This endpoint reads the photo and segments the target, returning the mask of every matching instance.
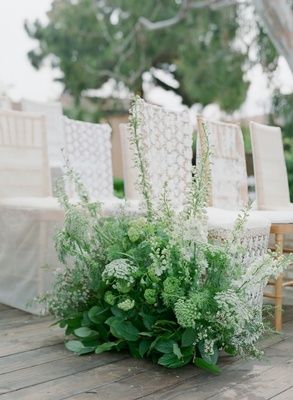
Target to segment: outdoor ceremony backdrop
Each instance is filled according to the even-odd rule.
[[[192,7],[184,15],[184,5],[188,6],[192,3],[187,0],[150,0],[146,1],[128,0],[54,0],[46,23],[28,20],[25,26],[27,33],[38,42],[37,46],[29,52],[28,56],[33,66],[39,69],[44,61],[50,59],[52,67],[63,72],[60,80],[64,86],[64,92],[73,99],[67,111],[69,115],[83,119],[98,120],[108,113],[120,112],[128,106],[122,100],[130,91],[145,95],[149,86],[161,87],[180,96],[184,105],[191,106],[196,103],[199,110],[212,103],[218,104],[222,111],[230,114],[239,109],[244,102],[250,85],[249,72],[255,65],[261,65],[263,72],[267,75],[270,87],[273,91],[271,111],[267,122],[283,126],[283,130],[289,177],[293,196],[293,94],[281,93],[276,79],[280,54],[278,46],[273,45],[262,21],[254,6],[261,1],[230,1],[216,0],[192,2],[193,4],[208,3],[218,5],[213,7]],[[99,97],[97,90],[106,86],[111,88],[110,95],[105,98]],[[159,30],[149,21],[164,21]],[[249,141],[246,137],[246,145],[249,152]]]

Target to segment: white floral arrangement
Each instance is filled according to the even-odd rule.
[[[82,201],[77,205],[72,205],[63,190],[59,198],[65,210],[64,228],[56,235],[56,247],[64,268],[56,272],[55,282],[52,292],[46,296],[47,306],[59,321],[60,326],[66,328],[66,348],[79,354],[127,349],[134,357],[141,358],[146,357],[163,366],[170,368],[181,367],[190,363],[213,372],[219,372],[217,364],[220,351],[242,356],[260,356],[256,345],[266,330],[261,308],[250,300],[250,296],[256,285],[263,288],[270,277],[276,277],[293,260],[270,253],[246,266],[238,255],[240,250],[245,253],[245,248],[241,247],[241,239],[247,216],[247,209],[240,214],[230,238],[220,244],[208,241],[207,220],[205,210],[208,191],[205,168],[209,153],[204,154],[195,171],[186,206],[182,211],[176,212],[170,208],[166,192],[162,197],[161,207],[157,210],[153,208],[147,165],[143,156],[137,111],[137,98],[132,103],[130,128],[139,176],[139,186],[145,202],[145,216],[132,218],[123,213],[115,217],[105,218],[101,216],[99,204],[90,203],[80,181],[75,179]]]

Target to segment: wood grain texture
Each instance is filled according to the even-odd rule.
[[[76,356],[66,350],[63,343],[64,339],[62,330],[56,326],[50,326],[53,320],[49,317],[35,317],[17,310],[0,305],[0,400],[136,400],[140,399],[151,400],[293,400],[293,307],[286,308],[284,314],[284,328],[282,334],[267,336],[259,345],[265,352],[265,357],[261,360],[243,360],[226,356],[221,357],[221,375],[212,375],[191,366],[176,370],[169,370],[153,365],[150,361],[133,359],[126,354],[106,353],[99,355]]]

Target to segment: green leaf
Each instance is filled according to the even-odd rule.
[[[65,343],[65,347],[70,351],[77,353],[84,347],[82,342],[77,340],[70,340]]]
[[[181,341],[182,347],[187,347],[193,345],[195,341],[196,337],[196,333],[194,329],[192,328],[186,328],[182,335]]]
[[[139,332],[137,328],[129,321],[127,321],[121,320],[115,317],[114,318],[114,319],[110,318],[105,322],[110,325],[110,329],[113,336],[124,339],[128,341],[136,341],[139,337]]]
[[[95,353],[98,354],[103,353],[103,352],[112,350],[113,348],[117,346],[118,342],[106,342],[102,344],[97,346],[95,350]]]
[[[153,333],[151,332],[140,332],[139,334],[142,336],[152,337],[153,335]]]
[[[105,320],[105,315],[108,310],[102,307],[98,306],[93,306],[88,312],[88,316],[91,321],[96,324],[100,324],[104,322]]]
[[[208,371],[212,373],[216,374],[220,373],[220,368],[213,364],[208,363],[208,362],[201,358],[196,358],[194,362],[195,365],[200,368]]]
[[[177,343],[174,343],[173,346],[173,352],[177,357],[178,359],[182,359],[183,357],[183,356],[179,347]]]
[[[217,363],[219,355],[218,349],[216,345],[214,343],[213,350],[213,354],[209,354],[205,353],[204,344],[204,342],[202,341],[198,343],[198,348],[201,355],[202,359],[206,361],[207,363],[215,365]]]
[[[93,336],[97,336],[98,334],[97,332],[87,327],[81,327],[79,328],[74,330],[74,334],[79,337],[82,338],[88,338]]]
[[[142,359],[143,357],[149,349],[150,347],[150,342],[144,339],[140,341],[139,346],[139,355],[140,355]]]
[[[177,343],[173,340],[169,339],[159,338],[161,339],[157,340],[154,346],[154,348],[158,351],[162,353],[173,353],[173,345]]]
[[[124,311],[120,309],[116,306],[112,306],[111,309],[112,314],[115,316],[120,318],[121,319],[126,319],[125,311]]]
[[[96,347],[92,346],[84,346],[84,345],[81,341],[75,340],[71,340],[65,343],[65,347],[70,351],[71,351],[80,355],[90,353],[94,351]]]
[[[139,351],[139,347],[138,342],[134,342],[132,341],[127,343],[131,354],[133,356],[131,357],[137,358],[141,358]]]
[[[193,356],[186,356],[179,360],[177,356],[173,353],[167,353],[169,354],[165,354],[159,358],[158,363],[159,364],[168,368],[176,368],[181,367],[187,364],[191,361],[192,357]]]
[[[141,312],[138,314],[142,317],[144,326],[150,331],[155,322],[156,321],[156,317],[153,316],[145,313],[143,312]]]

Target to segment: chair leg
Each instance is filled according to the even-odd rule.
[[[282,314],[283,292],[283,274],[282,274],[276,279],[275,286],[275,328],[278,333],[282,330]],[[278,253],[282,255],[283,251],[284,238],[283,234],[276,234],[275,237],[275,241],[277,248]]]

